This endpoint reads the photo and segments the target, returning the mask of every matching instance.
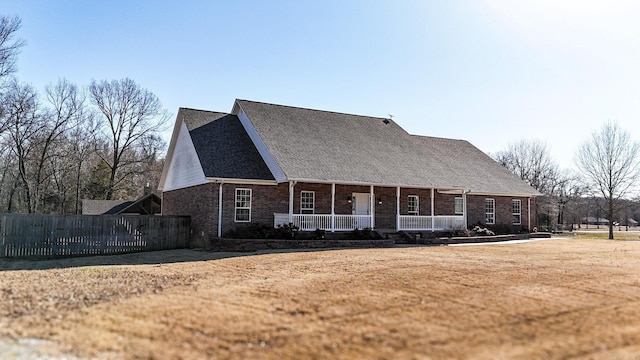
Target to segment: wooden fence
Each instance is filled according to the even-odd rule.
[[[55,257],[99,255],[184,248],[188,245],[190,230],[190,217],[178,216],[128,215],[53,215],[19,214],[1,214],[0,219],[0,257]]]

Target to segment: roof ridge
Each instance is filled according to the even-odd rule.
[[[200,109],[185,107],[180,107],[179,110],[187,110],[204,112],[211,113],[224,114],[229,115],[233,115],[230,113],[220,111],[216,111]]]
[[[452,141],[469,142],[468,140],[462,139],[449,138],[445,137],[435,136],[426,135],[414,134],[408,134],[415,137],[417,137],[427,139],[436,139]]]
[[[236,99],[236,101],[242,101],[260,104],[275,106],[288,108],[306,110],[318,112],[335,114],[340,115],[355,116],[353,117],[367,118],[383,120],[392,120],[388,118],[381,117],[375,116],[362,115],[350,113],[335,111],[325,110],[295,106],[279,104],[251,100],[243,99]]]

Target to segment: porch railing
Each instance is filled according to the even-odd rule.
[[[290,219],[289,214],[283,213],[274,213],[274,226],[292,223],[301,230],[306,231],[312,231],[318,229],[324,230],[347,231],[355,229],[372,228],[372,217],[369,215],[341,215],[337,214],[333,216],[333,225],[332,223],[332,214],[292,214]],[[464,228],[464,216],[429,216],[399,215],[399,231],[419,231],[442,230],[458,230]]]
[[[415,231],[419,230],[423,231],[434,230],[459,230],[464,228],[464,216],[441,216],[443,215],[433,216],[399,215],[399,231]]]
[[[289,214],[283,213],[274,213],[274,226],[276,226],[291,223],[296,226],[301,230],[306,231],[312,231],[318,229],[325,230],[346,231],[356,229],[371,228],[372,220],[370,215],[334,215],[333,226],[332,228],[332,214],[295,214],[291,215],[291,221],[289,218]]]

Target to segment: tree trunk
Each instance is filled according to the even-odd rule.
[[[613,230],[613,199],[611,195],[608,202],[608,208],[609,228],[609,239],[612,240],[614,239]]]

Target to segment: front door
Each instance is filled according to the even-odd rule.
[[[356,215],[370,215],[370,194],[366,193],[353,193],[354,202],[352,214]]]
[[[352,213],[354,215],[370,215],[370,193],[353,193],[353,200],[354,198]],[[370,218],[359,217],[355,217],[355,227],[360,229],[368,227],[371,227]]]

